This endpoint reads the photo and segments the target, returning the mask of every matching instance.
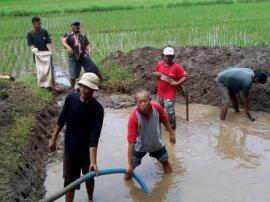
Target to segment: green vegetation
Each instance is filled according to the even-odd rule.
[[[1,131],[0,138],[0,166],[1,184],[10,174],[14,174],[14,171],[18,169],[20,158],[25,147],[29,143],[31,134],[33,129],[35,125],[35,118],[36,114],[42,110],[48,103],[52,101],[53,97],[49,92],[43,89],[38,88],[35,83],[33,78],[28,77],[26,80],[27,84],[20,82],[12,83],[14,82],[0,80],[0,91],[1,93],[5,92],[7,96],[5,97],[0,97],[1,104],[0,108],[0,112],[4,114],[4,116],[0,116],[0,124],[1,122],[0,131]],[[6,201],[4,197],[0,192],[0,197],[1,201]]]
[[[32,0],[0,0],[0,15],[4,16],[8,15],[17,16],[22,16],[37,15],[53,13],[60,13],[83,12],[95,12],[104,11],[127,10],[145,8],[178,7],[201,5],[226,4],[230,4],[242,2],[248,3],[251,2],[259,2],[270,1],[268,0],[168,0],[164,1],[160,0],[128,0],[130,1],[122,0],[79,0],[75,1],[69,0],[58,0],[54,1],[50,0],[43,0],[41,5],[40,1]]]
[[[34,106],[30,106],[32,110],[37,111],[38,111],[38,109],[43,107],[45,103],[46,104],[47,104],[53,100],[53,95],[45,89],[43,89],[37,86],[37,78],[33,76],[29,75],[23,77],[18,81],[28,84],[29,88],[30,88],[28,93],[29,93],[36,97],[39,101],[34,103]]]
[[[136,86],[138,83],[138,82],[135,78],[135,76],[130,73],[128,69],[125,68],[115,64],[106,64],[102,69],[102,73],[105,77],[109,77],[109,80],[102,83],[102,84],[101,88],[106,89],[107,92],[112,92],[110,93],[119,92],[127,92],[131,91],[132,87]]]
[[[11,2],[7,0],[0,0],[0,10],[17,12],[31,9],[37,11],[42,19],[44,28],[48,29],[52,37],[55,47],[54,61],[63,67],[67,67],[67,58],[66,53],[61,44],[60,37],[66,32],[70,30],[70,23],[71,19],[76,18],[82,22],[82,31],[85,31],[89,37],[94,51],[94,59],[98,64],[108,53],[119,50],[124,52],[144,46],[163,47],[167,45],[200,46],[224,46],[228,45],[247,46],[251,46],[261,44],[269,44],[270,40],[269,29],[270,11],[270,2],[259,2],[265,0],[240,0],[247,3],[234,3],[239,1],[234,1],[230,0],[226,1],[220,0],[212,1],[202,0],[198,1],[194,0],[186,1],[168,0],[164,1],[158,0],[145,0],[133,1],[117,0],[113,1],[107,0],[99,0],[87,1],[79,0],[74,2],[70,0],[65,1],[61,0],[54,1],[48,0],[42,1],[42,6],[40,6],[40,2],[32,0],[25,0],[23,1],[15,0]],[[0,35],[0,42],[3,48],[0,54],[1,59],[0,64],[0,72],[8,72],[23,75],[27,72],[32,71],[34,66],[31,53],[26,43],[26,34],[31,28],[31,16],[20,17],[2,16],[1,18],[0,25],[3,29]],[[103,12],[88,12],[88,8],[96,5],[107,8],[117,6],[135,7],[139,9],[122,10],[110,9],[113,11]],[[53,13],[51,9],[60,9],[62,13]],[[84,9],[85,12],[77,12],[77,9]],[[39,9],[45,10],[40,13]]]

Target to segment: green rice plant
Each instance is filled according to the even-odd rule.
[[[175,6],[171,8],[165,7],[170,3],[183,3],[187,1],[159,1],[147,3],[146,1],[140,0],[137,5],[143,5],[145,9],[136,9],[116,11],[100,12],[88,12],[53,14],[44,14],[40,15],[44,27],[49,31],[55,47],[54,62],[66,69],[68,62],[66,51],[62,46],[60,38],[65,32],[70,31],[70,23],[71,19],[76,18],[80,20],[82,24],[80,29],[87,34],[93,49],[93,60],[99,64],[104,57],[108,54],[115,51],[121,51],[126,52],[143,46],[163,47],[169,44],[177,46],[226,46],[230,45],[243,46],[250,46],[270,43],[269,27],[270,13],[270,2],[241,4],[242,3],[226,4],[215,4],[207,6],[197,6],[179,7]],[[31,28],[31,17],[17,17],[5,16],[1,17],[0,26],[4,28],[0,35],[0,42],[3,48],[0,52],[0,72],[16,72],[20,71],[20,74],[33,71],[34,66],[32,58],[32,54],[26,42],[26,34]],[[127,6],[131,5],[120,0],[116,0],[110,4],[106,1],[101,4],[89,4],[89,8],[92,5],[98,5],[115,6],[117,2]],[[158,7],[149,8],[154,5],[159,5]]]
[[[115,11],[122,10],[126,10],[146,8],[176,7],[180,7],[202,5],[227,4],[242,2],[242,3],[257,2],[264,2],[270,0],[168,0],[164,1],[160,0],[128,0],[130,1],[122,0],[79,0],[75,1],[69,0],[58,0],[54,1],[50,0],[42,0],[42,8],[39,1],[32,0],[0,0],[0,16],[14,16],[18,17],[36,15],[41,15],[57,13],[63,13],[86,12]]]

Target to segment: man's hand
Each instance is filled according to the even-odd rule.
[[[154,77],[155,78],[159,80],[162,75],[162,73],[158,72],[153,72],[152,74]]]
[[[133,170],[133,166],[129,164],[127,169],[127,173],[126,171],[124,178],[126,179],[124,180],[130,180],[132,178]]]
[[[174,81],[175,80],[171,80],[170,83],[170,85],[175,87],[179,86],[179,83]]]
[[[167,81],[165,82],[171,83],[172,81],[173,80],[169,77],[163,74],[160,76],[160,80]]]
[[[92,58],[92,51],[90,50],[86,50],[86,54],[91,58]]]
[[[32,46],[31,51],[34,53],[38,51],[38,48],[34,47],[33,48]]]
[[[97,164],[92,164],[91,162],[89,169],[91,171],[95,171],[96,175],[97,177],[98,175],[98,168]]]
[[[174,131],[170,132],[170,142],[171,144],[175,144],[176,142],[176,136]]]
[[[55,139],[53,138],[52,137],[49,141],[49,147],[51,151],[55,151],[56,149],[57,143]]]
[[[67,51],[69,56],[71,56],[73,54],[73,50],[69,47],[68,46]]]

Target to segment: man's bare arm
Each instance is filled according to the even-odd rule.
[[[92,58],[92,49],[89,44],[86,46],[86,51],[88,55]]]
[[[188,76],[187,75],[183,77],[179,80],[177,81],[173,81],[172,80],[171,85],[176,86],[180,86],[181,85],[188,80]]]
[[[152,75],[154,78],[159,79],[160,79],[160,78],[162,75],[162,73],[158,72],[153,72]]]
[[[46,46],[48,49],[48,50],[52,52],[53,51],[53,47],[52,43],[48,43],[50,44],[46,44]]]
[[[59,126],[58,124],[57,128],[56,128],[54,133],[51,138],[49,142],[49,147],[51,150],[55,150],[56,149],[57,141],[59,135],[63,127],[64,126]]]
[[[62,45],[67,49],[68,55],[71,55],[73,52],[72,48],[68,45],[67,40],[67,38],[65,37],[63,38],[62,39]]]
[[[89,154],[90,158],[90,166],[89,170],[93,170],[97,172],[98,172],[97,159],[97,147],[91,147],[89,148],[90,156]]]
[[[248,100],[248,96],[243,96],[242,98],[243,104],[243,108],[245,113],[251,121],[255,121],[255,119],[251,117],[250,112],[249,114],[249,110],[248,103],[249,105]]]
[[[132,178],[133,168],[133,164],[134,148],[134,143],[128,143],[128,164],[127,173],[125,175],[125,179],[128,180]]]
[[[128,165],[132,166],[133,164],[134,149],[134,143],[129,143],[128,146]]]

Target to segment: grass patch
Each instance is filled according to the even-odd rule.
[[[102,83],[100,88],[106,90],[106,92],[110,93],[119,92],[126,93],[131,91],[138,83],[134,75],[132,75],[130,71],[127,69],[116,64],[110,63],[111,64],[107,64],[101,68],[101,71],[104,76],[109,78],[109,80]]]
[[[23,77],[18,80],[24,83],[28,84],[29,88],[29,92],[34,95],[35,95],[36,98],[40,100],[39,104],[48,103],[51,101],[52,101],[53,97],[52,93],[48,92],[48,90],[41,88],[37,86],[37,78],[35,76],[30,75]],[[40,106],[38,105],[37,105],[38,107]]]
[[[28,142],[28,138],[31,133],[31,130],[34,126],[34,119],[33,114],[28,115],[30,116],[23,116],[23,117],[19,115],[15,116],[11,128],[7,133],[0,148],[1,155],[0,160],[1,158],[0,165],[0,172],[1,176],[8,176],[16,170],[20,160],[21,152]]]

